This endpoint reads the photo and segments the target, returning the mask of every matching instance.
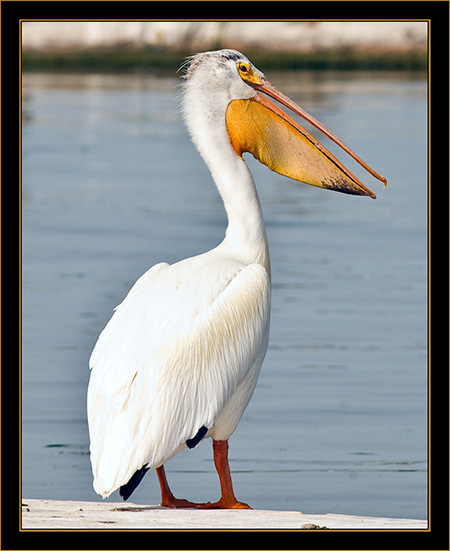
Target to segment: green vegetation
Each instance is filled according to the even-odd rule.
[[[57,70],[100,71],[135,71],[160,70],[175,72],[187,56],[193,52],[161,50],[147,48],[138,50],[127,47],[109,50],[104,49],[64,52],[24,52],[22,56],[22,69],[28,71]],[[256,66],[264,67],[265,70],[291,70],[295,69],[322,70],[401,70],[413,71],[426,69],[428,60],[426,52],[417,50],[392,52],[370,51],[359,51],[351,49],[342,49],[338,50],[320,50],[297,53],[245,52]]]

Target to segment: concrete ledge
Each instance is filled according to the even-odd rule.
[[[55,529],[92,529],[103,530],[114,529],[199,530],[241,529],[245,530],[266,529],[272,530],[291,529],[346,529],[373,530],[377,529],[392,530],[406,529],[411,530],[425,530],[429,527],[427,521],[406,519],[365,517],[333,514],[313,515],[292,511],[248,510],[221,510],[167,509],[156,505],[144,506],[131,503],[64,501],[29,499],[22,500],[22,530]]]

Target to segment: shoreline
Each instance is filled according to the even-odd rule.
[[[22,52],[22,71],[55,71],[68,70],[106,72],[121,72],[138,71],[142,72],[161,71],[174,72],[178,70],[182,61],[192,53],[185,50],[161,50],[153,48],[102,48],[70,50],[30,50]],[[262,67],[266,70],[329,70],[350,71],[354,70],[377,71],[426,71],[428,63],[427,53],[421,50],[370,50],[354,48],[337,48],[332,50],[327,49],[305,52],[288,52],[282,53],[254,52],[250,49],[246,53],[255,65]]]

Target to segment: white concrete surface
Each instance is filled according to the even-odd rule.
[[[25,51],[34,50],[69,50],[86,48],[109,47],[126,45],[136,47],[148,46],[168,48],[186,48],[196,52],[201,49],[216,48],[219,43],[222,47],[247,48],[256,48],[273,51],[304,51],[321,48],[357,47],[370,48],[379,48],[383,50],[397,49],[426,48],[428,27],[427,22],[419,21],[370,22],[364,21],[329,21],[245,22],[137,21],[24,21],[22,25],[22,44]]]
[[[154,505],[148,506],[130,503],[65,501],[22,499],[22,530],[45,529],[95,529],[99,530],[118,529],[157,529],[161,530],[174,529],[182,530],[187,529],[245,529],[249,530],[262,529],[278,530],[285,529],[316,529],[324,527],[328,529],[396,530],[400,529],[427,530],[427,521],[407,519],[366,517],[333,514],[313,515],[292,511],[248,510],[219,510],[169,509]]]

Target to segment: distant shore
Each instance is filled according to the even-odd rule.
[[[93,71],[163,70],[176,71],[184,59],[196,52],[222,48],[234,48],[242,51],[258,66],[273,70],[305,69],[310,70],[425,70],[429,59],[427,52],[428,31],[427,22],[325,21],[249,22],[241,21],[199,22],[179,21],[123,21],[51,22],[29,21],[22,24],[22,69],[27,70],[74,70]]]
[[[22,69],[26,71],[58,71],[62,70],[95,71],[151,71],[158,70],[176,72],[182,62],[191,52],[186,51],[162,50],[151,48],[138,49],[132,48],[96,48],[73,51],[27,51],[22,54]],[[353,49],[335,49],[304,52],[271,53],[246,51],[248,56],[256,66],[262,67],[266,70],[375,70],[398,71],[426,71],[428,60],[426,52],[417,50],[403,51],[368,51]]]

